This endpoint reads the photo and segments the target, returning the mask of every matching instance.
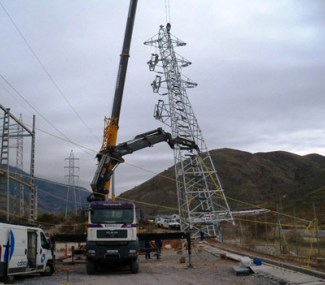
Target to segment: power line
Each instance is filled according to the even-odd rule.
[[[28,102],[1,74],[0,75],[3,79],[20,97],[34,110],[47,122],[60,133],[63,137],[63,138],[40,129],[37,129],[37,130],[61,140],[68,142],[72,144],[85,151],[86,153],[90,154],[90,152],[97,153],[97,151],[88,148],[76,143],[72,141],[68,138],[61,132],[49,121]],[[149,169],[145,168],[141,166],[126,162],[124,163],[130,166],[161,177],[169,180],[176,181],[175,179],[155,172]],[[260,206],[252,204],[247,202],[232,198],[228,196],[228,199],[246,205],[260,208]],[[46,181],[48,181],[52,183],[56,183],[58,185],[66,186],[66,184],[51,181],[47,179],[43,179],[38,177],[37,180]],[[269,211],[288,217],[292,217],[293,216],[289,215],[276,211]],[[307,222],[307,220],[300,218],[301,219],[297,218],[303,222]],[[30,177],[28,175],[24,175],[22,176],[26,176]],[[159,205],[154,205],[157,206]],[[158,206],[161,207],[163,206]]]
[[[125,164],[138,169],[154,175],[156,175],[164,179],[169,180],[176,182],[176,179],[167,176],[153,171],[144,167],[125,161]],[[232,196],[227,196],[227,199],[247,206],[255,208],[262,208],[258,205],[254,204],[240,200],[230,197]],[[65,186],[67,185],[62,183],[52,181],[47,179],[37,177],[37,180],[54,183],[58,185]],[[65,139],[56,135],[50,133],[46,131],[39,129],[37,129],[37,130],[61,140],[66,141]],[[89,154],[88,150],[89,151],[95,153],[97,153],[97,151],[87,148],[79,144],[75,143],[72,143],[75,145],[80,148],[85,150]],[[284,213],[272,210],[269,211],[275,213],[276,213],[282,216],[286,216],[286,217],[290,218],[293,216]],[[307,222],[307,220],[302,218],[296,218],[302,221],[303,222]],[[159,207],[164,207],[164,206],[152,204],[152,206]],[[140,201],[136,201],[134,202],[140,203]],[[23,176],[27,176],[29,175],[25,175]],[[146,202],[142,202],[143,204]],[[72,141],[67,141],[70,142]],[[87,192],[89,191],[84,191]]]
[[[30,103],[29,102],[14,86],[0,73],[0,77],[1,77],[3,81],[5,81],[8,86],[13,90],[14,90],[16,94],[20,96],[25,102],[29,106],[44,120],[50,125],[59,133],[69,141],[72,142],[68,137],[64,134],[53,124],[44,116]]]
[[[159,176],[165,179],[176,181],[175,179],[158,173],[153,172],[153,171],[137,165],[125,162],[127,164],[131,166],[142,170]],[[162,208],[172,210],[176,210],[177,208],[156,204],[140,201],[132,199],[134,202],[145,205],[157,208]],[[302,218],[296,217],[294,217],[291,215],[280,212],[279,211],[269,210],[270,213],[276,214],[289,218],[295,218],[303,223],[310,222],[307,220]],[[228,200],[234,201],[241,204],[255,208],[262,208],[258,205],[257,205],[247,202],[233,198],[229,196],[228,195]],[[36,179],[40,181],[46,182],[50,182],[60,186],[67,187],[67,185],[62,183],[51,181],[52,180],[37,177]],[[63,201],[67,200],[63,198],[54,194],[46,192],[46,195],[48,195]],[[82,188],[78,187],[81,192],[89,193],[90,195],[90,192]],[[39,187],[38,191],[41,192],[45,192],[45,190]],[[77,204],[84,205],[88,203],[85,203],[77,202]],[[125,198],[119,197],[117,199],[125,200]],[[21,176],[29,177],[28,175],[24,174]],[[236,217],[236,221],[237,220],[241,219]]]
[[[41,192],[46,193],[46,196],[50,196],[59,200],[66,202],[66,199],[60,196],[56,195],[52,193],[50,193],[41,188],[39,188],[38,191]],[[78,202],[77,200],[76,204],[81,205],[88,205],[88,202],[84,202],[84,203],[80,201]]]
[[[18,95],[24,100],[26,104],[32,108],[38,115],[52,127],[60,134],[64,137],[66,141],[70,142],[71,144],[78,145],[78,144],[74,142],[69,138],[62,132],[51,122],[44,116],[30,103],[29,102],[14,86],[0,73],[0,76],[5,83]]]
[[[170,180],[176,183],[176,179],[155,172],[142,166],[130,163],[126,161],[124,163],[134,168],[140,169],[141,170],[163,178],[164,179]],[[66,140],[66,139],[50,133],[46,131],[40,129],[36,129],[39,131],[44,133],[48,135],[64,141],[68,141],[68,142],[73,144],[79,148],[85,150],[86,153],[90,154],[90,152],[95,153],[97,153],[97,151],[83,146],[74,142],[71,142],[71,140]],[[227,199],[247,206],[255,208],[262,208],[258,205],[254,204],[240,200],[227,196]],[[62,183],[56,182],[46,179],[37,177],[37,180],[54,183],[58,185],[64,186],[68,186],[67,185]],[[286,217],[290,218],[293,216],[277,211],[271,210],[269,211]],[[304,222],[308,222],[308,220],[301,218],[295,218],[298,219]],[[154,205],[153,203],[153,206],[157,207],[157,206],[161,207],[165,207],[160,205]],[[30,177],[27,175],[23,174],[23,176]],[[322,191],[322,189],[320,189],[316,191]],[[140,200],[135,202],[140,203]],[[89,192],[86,189],[85,192]]]
[[[36,53],[32,47],[29,43],[24,35],[17,25],[14,20],[1,2],[0,1],[0,5],[8,17],[18,33],[24,42],[43,70],[53,84],[56,89],[61,96],[62,96],[66,103],[67,103],[78,118],[91,133],[98,139],[99,139],[93,131],[86,123],[73,106],[65,95],[61,88],[59,86],[54,79]]]
[[[165,11],[166,23],[170,23],[170,4],[169,0],[165,0]]]

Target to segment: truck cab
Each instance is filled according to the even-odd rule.
[[[88,216],[87,243],[86,242],[87,264],[87,274],[94,274],[99,266],[112,266],[117,264],[124,265],[129,265],[132,273],[138,273],[139,269],[138,261],[139,243],[137,236],[137,227],[135,206],[133,202],[127,201],[115,201],[110,200],[106,201],[97,201],[90,203],[89,207]]]

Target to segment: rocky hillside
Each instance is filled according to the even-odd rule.
[[[325,215],[325,157],[317,154],[313,154],[302,156],[286,152],[279,151],[264,153],[250,153],[232,149],[218,149],[211,151],[211,154],[230,205],[233,210],[252,208],[256,205],[273,209],[276,209],[277,205],[287,212],[292,214],[294,209],[298,215],[311,219],[313,218],[312,204],[315,203],[317,215],[321,221]],[[174,166],[129,191],[122,194],[121,197],[147,203],[138,205],[138,207],[143,208],[148,215],[155,215],[158,213],[173,211],[169,208],[177,208],[177,200],[174,170]],[[147,204],[154,204],[155,206],[148,206]]]

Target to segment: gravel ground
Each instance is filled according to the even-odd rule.
[[[16,279],[15,284],[34,285],[56,285],[60,284],[79,285],[90,285],[94,284],[99,285],[126,285],[130,284],[153,285],[163,284],[174,285],[191,285],[189,284],[202,285],[216,284],[225,285],[275,285],[274,281],[263,278],[256,275],[242,276],[236,276],[232,267],[238,263],[228,260],[222,259],[204,251],[197,252],[195,249],[192,254],[192,268],[188,268],[188,259],[187,252],[179,253],[172,249],[163,249],[162,258],[158,260],[154,258],[145,261],[143,254],[140,257],[140,272],[137,274],[130,273],[128,267],[122,267],[116,270],[102,271],[92,276],[88,276],[86,272],[84,263],[80,263],[72,265],[64,264],[58,264],[54,275],[49,277],[41,277],[38,275],[20,277]],[[69,283],[67,283],[67,277],[66,270],[70,268]],[[180,257],[185,257],[187,263],[180,263]]]

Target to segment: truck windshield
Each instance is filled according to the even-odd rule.
[[[93,209],[91,212],[91,223],[98,224],[129,224],[133,223],[133,209]]]

